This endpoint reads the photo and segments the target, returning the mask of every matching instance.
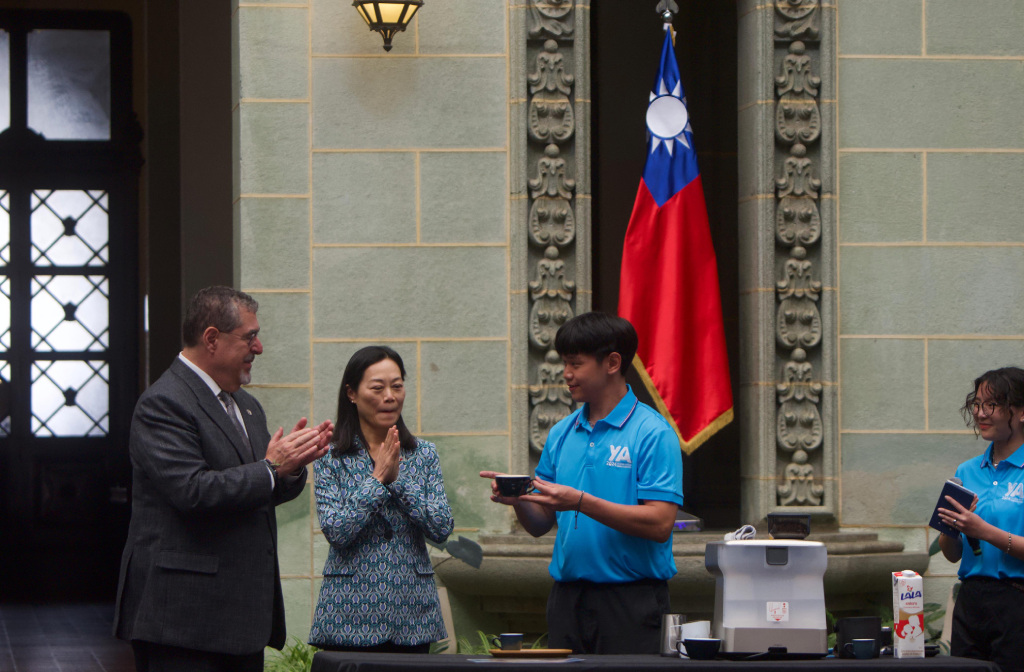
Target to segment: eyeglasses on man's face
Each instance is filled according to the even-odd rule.
[[[1002,405],[992,401],[979,402],[977,400],[971,403],[970,408],[972,414],[980,416],[990,416],[994,414],[998,408],[1002,408]]]
[[[221,332],[219,334],[231,336],[240,340],[245,341],[250,348],[254,345],[258,338],[259,334],[259,328],[243,334],[236,334],[229,332]]]

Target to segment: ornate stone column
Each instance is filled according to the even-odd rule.
[[[770,3],[742,0],[739,4],[739,124],[741,287],[741,411],[743,468],[742,509],[744,521],[756,521],[780,507],[833,520],[837,512],[837,354],[835,258],[835,49],[834,45],[835,7],[817,0],[775,0]]]
[[[544,445],[549,428],[572,411],[572,402],[562,378],[562,364],[554,349],[554,333],[567,319],[590,309],[590,211],[589,88],[589,0],[532,0],[510,6],[511,175],[512,301],[512,390],[513,416],[510,467],[519,473],[528,470]]]

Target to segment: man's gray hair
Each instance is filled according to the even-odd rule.
[[[183,341],[186,347],[193,347],[199,344],[203,333],[211,325],[222,332],[231,332],[241,324],[240,307],[254,313],[258,311],[258,302],[246,293],[226,286],[213,286],[199,290],[192,298],[187,307],[182,328]]]

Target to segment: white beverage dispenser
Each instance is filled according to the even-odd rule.
[[[826,547],[820,542],[774,539],[712,542],[706,545],[705,566],[716,578],[716,584],[712,636],[721,639],[723,652],[741,654],[775,653],[798,657],[820,657],[827,654],[827,628],[824,597],[823,576],[827,566]]]

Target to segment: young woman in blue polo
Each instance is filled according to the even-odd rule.
[[[1009,367],[986,372],[974,381],[974,389],[966,398],[962,411],[966,421],[980,437],[990,442],[984,453],[958,466],[955,476],[978,496],[970,510],[949,498],[949,508],[939,508],[940,519],[961,533],[956,536],[941,535],[939,542],[943,555],[951,562],[960,562],[959,575],[962,582],[954,610],[951,643],[951,655],[989,660],[998,664],[1004,672],[1024,671],[1024,610],[1021,606],[1024,596],[1024,495],[1024,369]]]
[[[671,534],[678,507],[683,503],[681,450],[677,436],[657,411],[639,401],[624,379],[637,348],[637,335],[629,321],[599,313],[587,313],[567,321],[557,332],[555,346],[564,363],[564,378],[574,399],[583,406],[551,428],[534,477],[536,492],[516,498],[500,497],[492,480],[492,500],[513,506],[521,525],[534,536],[544,535],[557,523],[557,537],[549,570],[555,582],[549,597],[547,613],[550,646],[585,653],[658,653],[661,615],[670,611],[667,580],[677,573],[671,550]],[[492,479],[497,473],[484,471],[480,475]]]

